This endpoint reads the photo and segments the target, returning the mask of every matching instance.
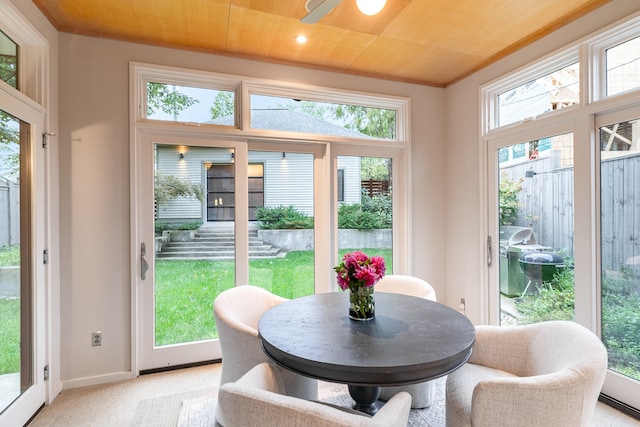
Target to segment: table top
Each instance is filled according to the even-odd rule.
[[[277,363],[291,370],[307,376],[327,381],[367,386],[385,386],[411,384],[440,377],[449,373],[463,365],[470,357],[475,339],[475,327],[464,315],[442,304],[421,298],[398,294],[375,292],[375,319],[367,321],[352,321],[348,315],[349,301],[347,292],[335,292],[298,298],[279,304],[265,313],[259,321],[259,333],[264,351]]]

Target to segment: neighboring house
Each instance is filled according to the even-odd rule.
[[[231,221],[235,218],[234,205],[234,161],[233,150],[228,148],[190,147],[158,144],[156,154],[156,167],[158,172],[188,179],[192,182],[202,184],[204,197],[202,202],[194,198],[176,198],[158,207],[156,220],[177,222],[194,221],[210,222],[217,221]],[[313,216],[313,154],[265,151],[249,151],[249,220],[256,220],[256,210],[260,207],[292,206],[308,215]],[[262,129],[291,131],[295,132],[355,137],[363,137],[360,133],[293,111],[282,109],[252,110],[252,127]],[[338,201],[350,204],[360,202],[361,188],[360,157],[342,157],[338,158]],[[208,123],[233,125],[233,117],[229,116]]]

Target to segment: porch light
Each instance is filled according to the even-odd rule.
[[[386,0],[356,0],[357,7],[363,14],[371,16],[371,15],[375,15],[381,11],[384,7],[386,3]]]

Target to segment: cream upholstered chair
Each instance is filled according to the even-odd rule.
[[[429,283],[417,277],[402,275],[388,275],[375,284],[375,292],[381,292],[396,293],[418,297],[436,301],[436,292]],[[396,387],[382,387],[380,400],[388,400],[395,394],[400,391],[407,391],[412,397],[412,408],[425,408],[430,406],[435,398],[436,386],[432,381]]]
[[[533,427],[572,427],[589,426],[607,370],[607,351],[596,335],[579,324],[568,321],[550,321],[530,325],[502,327],[496,326],[476,326],[476,341],[469,362],[448,376],[446,395],[446,426],[451,427],[487,427],[506,426]]]
[[[252,368],[261,363],[270,361],[269,357],[263,351],[258,334],[258,324],[262,315],[271,308],[287,300],[261,288],[249,285],[242,285],[224,291],[218,295],[213,304],[213,311],[221,347],[222,363],[220,385],[237,380]],[[289,395],[307,399],[317,399],[318,387],[317,381],[292,372],[280,367],[285,386],[285,392]]]
[[[217,412],[219,422],[225,427],[246,427],[250,426],[271,427],[340,427],[406,427],[410,411],[411,396],[402,392],[393,397],[372,416],[349,409],[316,401],[311,401],[283,395],[284,388],[280,372],[273,364],[263,363],[255,367],[236,382],[227,383],[220,388]]]

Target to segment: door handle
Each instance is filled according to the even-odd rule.
[[[492,264],[492,240],[491,236],[488,236],[487,241],[487,264],[490,268]]]
[[[141,246],[140,252],[141,276],[141,280],[145,280],[146,278],[146,273],[149,269],[149,265],[146,259],[146,247],[145,243],[142,243]]]

